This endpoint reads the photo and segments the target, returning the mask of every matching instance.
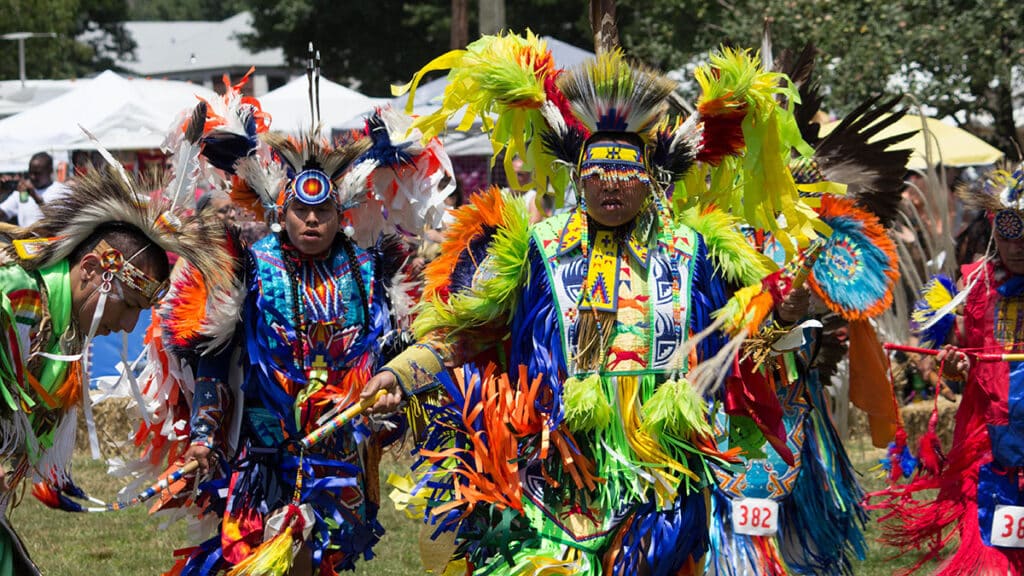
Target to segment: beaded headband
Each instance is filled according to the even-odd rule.
[[[133,259],[143,252],[148,246],[141,249],[132,256],[126,260],[121,252],[108,244],[105,240],[101,240],[93,251],[100,259],[102,269],[112,274],[124,284],[142,294],[150,305],[156,304],[166,293],[169,285],[169,280],[159,281],[153,278],[131,263]]]
[[[646,185],[650,185],[650,178],[644,161],[643,152],[638,146],[624,143],[602,141],[585,146],[580,163],[580,175],[581,179],[597,178],[607,182],[639,182]]]

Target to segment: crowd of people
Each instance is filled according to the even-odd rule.
[[[443,108],[419,119],[386,107],[367,117],[365,130],[334,143],[320,133],[317,118],[299,138],[275,133],[257,101],[226,80],[224,99],[197,104],[171,132],[167,173],[156,187],[142,183],[110,157],[64,186],[52,182],[52,158],[33,156],[28,177],[3,204],[0,326],[6,343],[0,356],[1,507],[5,510],[18,484],[28,479],[43,502],[70,511],[87,510],[68,470],[79,409],[98,455],[86,350],[94,337],[135,328],[141,310],[154,308],[142,364],[125,362],[125,389],[141,419],[132,439],[140,457],[119,473],[133,478],[128,495],[160,479],[157,513],[190,517],[206,529],[202,540],[179,550],[170,575],[336,574],[380,553],[381,460],[385,450],[412,450],[410,477],[393,481],[393,500],[422,523],[444,560],[430,569],[443,574],[849,574],[866,552],[864,529],[870,508],[898,517],[886,537],[899,549],[926,548],[922,562],[943,555],[953,533],[960,545],[936,571],[943,574],[1024,573],[1024,555],[1000,530],[1006,509],[1024,504],[1018,481],[1024,436],[1013,416],[1020,401],[1020,303],[1024,280],[1024,174],[998,171],[961,193],[971,214],[960,219],[969,242],[959,285],[934,279],[913,317],[915,337],[899,354],[901,383],[893,384],[880,320],[890,313],[902,266],[928,266],[901,257],[901,242],[918,237],[899,216],[909,152],[890,149],[910,134],[877,140],[877,133],[900,117],[899,100],[868,99],[825,137],[811,121],[821,100],[813,74],[813,48],[764,62],[751,51],[722,48],[694,73],[702,92],[694,113],[681,118],[669,104],[676,83],[615,50],[571,70],[558,70],[542,40],[508,33],[486,37],[426,65],[407,88],[412,94],[425,71],[450,70]],[[439,138],[450,117],[485,115],[510,187],[463,191]],[[866,498],[834,422],[830,381],[848,378],[850,402],[867,412],[873,444],[890,448],[893,485]],[[961,398],[953,442],[946,452],[931,431],[911,448],[897,405],[934,394]],[[39,573],[4,515],[0,524],[0,576]],[[319,110],[310,67],[311,110]]]

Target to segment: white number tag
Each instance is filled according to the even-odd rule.
[[[1024,506],[997,505],[994,512],[991,536],[991,542],[993,546],[1012,548],[1024,548]]]
[[[732,501],[732,525],[734,533],[747,535],[762,536],[773,535],[777,532],[778,524],[778,503],[770,499],[750,498],[745,498]]]

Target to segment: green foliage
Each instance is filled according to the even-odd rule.
[[[889,85],[890,76],[901,73],[911,81],[907,90],[921,102],[937,107],[939,117],[960,112],[959,121],[965,121],[967,115],[990,114],[995,120],[994,144],[1012,153],[1011,66],[1024,64],[1024,4],[1010,0],[971,2],[964,0],[908,0],[900,3],[877,0],[737,0],[727,3],[686,0],[619,0],[620,35],[627,50],[658,67],[674,68],[724,42],[747,47],[760,47],[764,20],[770,23],[774,47],[798,49],[810,40],[821,50],[818,71],[827,92],[826,107],[840,114],[848,112],[867,96],[900,89]]]
[[[60,78],[80,76],[111,67],[116,58],[130,54],[136,45],[126,32],[120,22],[127,12],[126,0],[1,0],[0,5],[0,34],[15,32],[52,32],[58,34],[58,38],[34,38],[26,40],[26,73],[29,78]],[[18,75],[18,54],[16,41],[5,41],[3,53],[5,57],[0,60],[0,79],[16,79]]]
[[[320,50],[324,75],[338,80],[355,79],[360,83],[360,90],[368,94],[388,96],[391,84],[404,84],[425,63],[449,49],[451,18],[451,0],[426,0],[414,3],[395,0],[379,0],[372,2],[334,2],[327,0],[249,0],[256,32],[243,40],[251,48],[281,47],[290,61],[297,65],[304,62],[310,40]],[[522,31],[528,26],[540,35],[549,34],[585,48],[590,44],[586,4],[553,0],[532,0],[528,2],[506,2],[506,19],[510,30]],[[474,39],[478,28],[477,2],[469,2],[470,40]]]
[[[151,20],[156,21],[215,20],[223,20],[247,9],[248,0],[137,0],[131,3],[128,16],[130,20],[141,21]]]
[[[377,0],[373,2],[336,2],[329,0],[250,0],[256,33],[242,39],[247,46],[257,49],[281,47],[292,64],[299,65],[306,59],[308,42],[312,42],[321,53],[323,74],[328,77],[343,82],[349,78],[359,80],[361,92],[377,95],[388,95],[391,83],[405,83],[415,70],[446,49],[449,39],[448,0],[437,0],[415,3],[409,3],[396,0]]]

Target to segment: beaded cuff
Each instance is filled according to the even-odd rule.
[[[415,344],[404,351],[386,365],[384,369],[393,373],[396,377],[406,396],[413,395],[428,391],[440,385],[436,375],[444,370],[444,364],[442,359],[434,349],[424,344]]]

